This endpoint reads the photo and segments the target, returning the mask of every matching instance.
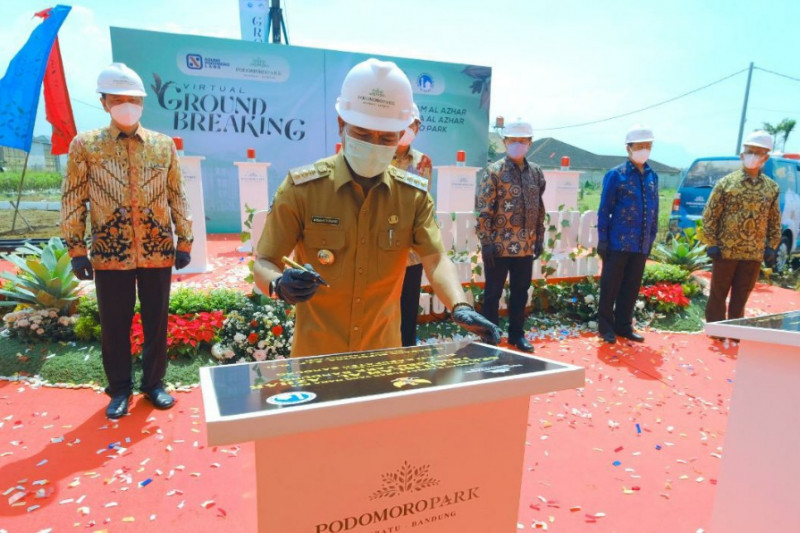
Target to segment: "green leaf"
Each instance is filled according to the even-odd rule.
[[[251,236],[251,232],[247,231],[242,231],[240,235],[241,242],[247,242],[250,240]]]
[[[58,260],[56,266],[54,270],[54,276],[58,277],[64,280],[65,274],[72,276],[71,267],[71,259],[68,254],[63,254]]]
[[[0,290],[0,295],[4,295],[10,300],[17,303],[22,302],[32,303],[35,304],[37,300],[35,296],[31,294],[26,291],[19,291],[13,292],[2,290]]]
[[[63,288],[62,291],[63,294],[72,294],[76,290],[79,285],[80,281],[73,277],[72,280],[66,283],[65,284],[63,279],[62,281]],[[73,297],[71,296],[72,299],[76,299],[79,297],[76,295]]]
[[[43,290],[42,290],[37,293],[36,298],[39,304],[44,308],[57,307],[56,305],[57,299],[50,294]]]
[[[55,298],[60,298],[62,291],[62,284],[60,278],[54,278],[49,280],[46,285],[47,289],[47,293]]]
[[[54,253],[52,248],[48,246],[43,251],[41,257],[41,261],[46,268],[50,271],[55,270],[57,261]]]
[[[31,275],[35,275],[28,267],[25,260],[21,257],[17,256],[13,254],[3,254],[2,257],[7,260],[11,262],[21,270]]]
[[[37,277],[46,280],[50,278],[50,270],[43,265],[42,263],[35,259],[30,259],[25,262],[32,273],[33,272]]]

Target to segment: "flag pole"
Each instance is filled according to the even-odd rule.
[[[19,214],[19,208],[25,175],[26,173],[28,162],[30,152],[26,152],[26,155],[19,184],[17,200],[15,206],[14,204],[15,209],[12,221],[11,233],[15,230],[16,219],[18,214],[22,219],[28,227],[28,229],[32,231],[33,229],[29,222],[25,218],[20,212]]]

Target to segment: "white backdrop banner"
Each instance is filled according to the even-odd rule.
[[[269,190],[272,195],[291,168],[308,164],[334,153],[336,143],[340,141],[334,105],[344,78],[349,69],[370,55],[247,41],[172,34],[120,28],[110,28],[114,61],[124,62],[142,76],[148,93],[142,122],[145,127],[183,138],[186,154],[206,156],[203,165],[203,185],[208,232],[213,233],[240,232],[239,199],[235,161],[245,161],[247,148],[255,148],[257,160],[270,163]],[[405,72],[412,84],[423,124],[414,146],[430,155],[435,165],[454,164],[457,150],[467,151],[467,166],[485,166],[487,158],[491,69],[487,67],[378,56],[382,59],[395,61]],[[252,8],[257,11],[263,2],[254,1]]]

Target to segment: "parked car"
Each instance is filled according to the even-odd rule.
[[[703,157],[695,160],[684,175],[673,201],[669,224],[669,231],[674,234],[679,233],[686,228],[695,227],[696,221],[702,218],[704,208],[714,186],[720,178],[740,168],[742,163],[738,157]],[[776,154],[768,159],[761,171],[779,184],[780,191],[779,200],[782,218],[782,239],[777,252],[776,270],[783,270],[790,260],[791,255],[800,251],[800,182],[800,154]]]

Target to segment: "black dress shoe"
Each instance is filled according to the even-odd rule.
[[[524,336],[514,340],[509,339],[509,344],[514,346],[521,351],[528,353],[532,353],[534,351],[534,347],[527,340]]]
[[[152,403],[155,408],[163,410],[170,409],[174,404],[174,399],[164,389],[159,387],[143,393],[145,398]]]
[[[620,334],[618,335],[634,342],[644,342],[644,339],[645,340],[643,336],[633,331],[632,331],[625,334]]]
[[[130,400],[130,396],[127,392],[126,394],[118,395],[112,397],[106,410],[106,416],[110,419],[117,419],[127,414]]]
[[[612,344],[616,343],[616,337],[614,333],[612,332],[605,332],[599,334],[603,341],[607,343]]]

